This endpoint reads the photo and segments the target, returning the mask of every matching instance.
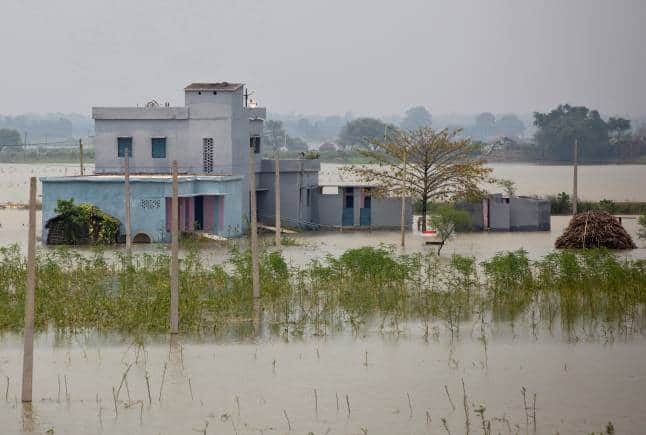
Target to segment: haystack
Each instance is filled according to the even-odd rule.
[[[555,247],[561,249],[601,248],[616,249],[632,249],[636,247],[632,239],[620,223],[617,218],[606,212],[602,211],[588,211],[576,215],[572,219],[562,235],[556,240]]]

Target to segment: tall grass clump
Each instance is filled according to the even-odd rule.
[[[329,255],[298,267],[289,265],[278,251],[263,251],[260,258],[261,299],[254,302],[251,289],[251,259],[249,251],[232,248],[224,264],[209,264],[200,253],[199,246],[189,246],[180,263],[180,328],[185,333],[250,336],[256,332],[254,322],[261,321],[269,333],[285,336],[324,335],[347,331],[357,333],[370,327],[398,333],[412,325],[422,325],[425,337],[443,328],[453,338],[460,336],[461,325],[476,320],[484,328],[489,318],[495,322],[529,322],[536,334],[543,325],[551,334],[557,325],[571,337],[584,331],[589,336],[612,333],[632,336],[646,330],[646,262],[621,258],[603,250],[558,251],[532,262],[524,250],[502,253],[478,264],[473,257],[455,255],[450,258],[441,258],[432,253],[397,255],[392,248],[385,246],[350,249],[338,257]],[[62,248],[39,252],[35,326],[40,331],[52,329],[65,334],[88,330],[134,334],[164,333],[168,331],[170,283],[168,255],[162,252],[137,255],[131,258],[117,252],[110,257],[98,246],[91,252],[83,252]],[[0,247],[0,331],[19,331],[23,326],[26,266],[24,257],[17,246]]]

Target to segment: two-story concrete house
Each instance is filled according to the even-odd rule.
[[[170,240],[171,193],[172,187],[171,170],[172,162],[177,160],[179,173],[179,205],[180,229],[185,232],[201,231],[231,238],[240,235],[246,230],[249,216],[249,190],[248,175],[250,148],[255,158],[258,219],[272,224],[275,213],[274,176],[274,160],[262,160],[263,144],[262,138],[266,109],[247,104],[243,83],[215,83],[192,83],[185,88],[185,106],[179,107],[161,106],[153,102],[141,107],[93,107],[92,114],[95,124],[95,174],[84,176],[42,178],[43,192],[43,239],[47,241],[48,231],[45,224],[56,215],[57,200],[74,198],[76,203],[91,203],[124,223],[125,217],[124,171],[127,154],[130,173],[131,232],[136,241],[166,242]],[[282,225],[298,227],[318,227],[320,223],[318,206],[321,192],[318,182],[320,165],[318,160],[297,159],[280,161]],[[379,221],[381,227],[398,226],[400,213],[391,213],[391,206]],[[339,203],[339,226],[365,227],[366,221],[348,222],[342,220],[343,209]],[[325,217],[335,212],[326,206]]]

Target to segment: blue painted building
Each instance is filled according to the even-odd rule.
[[[187,232],[198,230],[226,237],[241,235],[242,198],[246,195],[241,191],[242,183],[242,176],[217,176],[183,175],[178,179],[179,203],[179,219],[180,231]],[[94,175],[74,177],[50,177],[43,179],[43,223],[57,216],[56,209],[56,200],[74,198],[75,203],[89,203],[95,205],[108,214],[124,222],[125,216],[124,177],[120,175]],[[130,176],[131,218],[131,232],[134,240],[144,242],[170,242],[170,203],[172,195],[172,178],[167,175]],[[43,240],[47,240],[47,229],[44,229]]]
[[[171,196],[172,182],[170,174],[173,160],[178,162],[180,231],[185,232],[198,231],[228,237],[239,236],[246,231],[249,218],[249,190],[253,187],[257,191],[258,219],[273,225],[275,212],[274,180],[275,170],[273,160],[262,160],[263,145],[262,138],[266,109],[255,105],[240,83],[219,82],[215,83],[192,83],[185,88],[185,106],[177,107],[150,102],[142,107],[93,107],[92,114],[95,124],[95,175],[41,178],[43,195],[43,240],[48,240],[47,222],[56,217],[57,200],[74,199],[75,203],[90,203],[123,223],[125,219],[124,170],[127,154],[130,174],[131,233],[135,242],[168,242],[170,238]],[[357,189],[355,208],[348,207],[347,190],[343,201],[331,201],[332,196],[321,187],[319,160],[294,159],[280,161],[282,225],[307,228],[375,227],[382,228],[399,226],[399,199],[372,199],[368,189]],[[257,185],[249,187],[248,172],[250,154],[254,159]]]

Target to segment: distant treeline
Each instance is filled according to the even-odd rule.
[[[10,145],[21,144],[25,142],[31,144],[49,142],[77,137],[82,137],[91,135],[94,129],[93,122],[89,116],[78,114],[68,114],[54,113],[52,114],[27,114],[12,116],[6,116],[0,115],[0,145]],[[16,144],[16,132],[19,139]]]
[[[646,213],[646,202],[617,202],[607,199],[603,199],[599,201],[577,201],[577,211],[581,212],[593,210],[599,210],[608,212],[612,214],[641,215]],[[545,198],[550,201],[551,207],[551,214],[556,215],[567,215],[572,213],[572,203],[570,195],[566,192],[562,192],[557,195],[549,195]]]
[[[490,161],[513,161],[567,163],[572,162],[575,139],[579,145],[579,162],[584,163],[599,163],[622,162],[646,163],[646,122],[636,126],[631,120],[618,117],[602,118],[598,111],[581,106],[573,106],[564,104],[547,113],[534,112],[530,126],[514,113],[498,116],[488,112],[479,114],[469,123],[449,123],[453,119],[444,117],[441,122],[436,122],[426,108],[419,106],[410,108],[402,117],[395,116],[385,120],[367,117],[353,118],[350,112],[343,116],[318,117],[269,115],[273,118],[267,121],[265,138],[269,148],[282,147],[294,152],[318,148],[324,161],[356,161],[355,150],[373,147],[374,143],[392,138],[396,129],[412,129],[425,126],[461,131],[459,137],[470,137],[474,142],[483,144],[483,155]]]
[[[67,147],[39,146],[38,147],[30,146],[26,147],[22,146],[6,146],[0,148],[0,162],[5,163],[76,163],[80,161],[79,148]],[[91,147],[84,150],[84,162],[91,163],[94,159],[94,151]]]

